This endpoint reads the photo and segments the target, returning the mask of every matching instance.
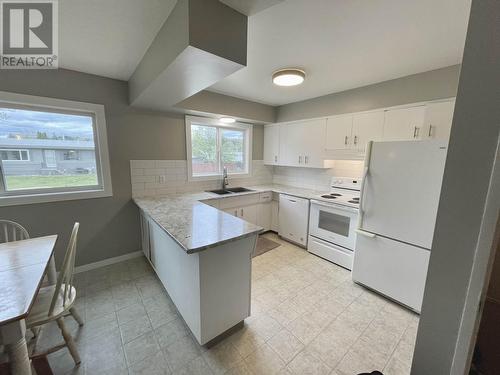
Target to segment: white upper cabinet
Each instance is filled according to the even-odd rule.
[[[318,120],[310,120],[291,123],[280,124],[280,164],[283,165],[304,167],[317,168],[324,168],[324,162],[325,139],[326,129],[326,119],[320,119]]]
[[[435,102],[426,104],[425,120],[421,138],[426,139],[435,139],[448,140],[450,135],[455,103],[455,100],[447,100],[449,101]]]
[[[383,130],[383,139],[388,141],[399,140],[416,140],[421,139],[424,125],[425,111],[426,106],[422,105],[408,108],[397,109],[385,111],[385,120]]]
[[[302,134],[302,123],[292,123],[290,124],[280,124],[280,135],[281,165],[298,166],[302,164],[301,146],[302,142],[301,136]]]
[[[265,125],[264,130],[264,164],[269,165],[279,165],[280,159],[280,151],[279,147],[280,145],[280,124],[272,124],[270,125]]]
[[[326,137],[326,146],[325,146],[327,150],[343,150],[350,149],[353,142],[352,136],[353,114],[336,116],[327,118]]]
[[[362,113],[353,115],[352,137],[353,146],[357,151],[365,153],[366,144],[370,141],[377,141],[381,140],[383,135],[384,121],[385,116],[384,111]]]
[[[303,144],[302,149],[304,166],[315,168],[324,168],[325,152],[326,119],[318,119],[320,120],[307,121],[303,127],[302,140]]]
[[[383,109],[365,112],[346,114],[317,119],[267,125],[264,129],[264,163],[268,165],[277,165],[316,168],[327,168],[331,166],[330,160],[345,159],[363,159],[367,142],[372,141],[378,141],[423,140],[431,138],[448,140],[452,122],[455,99],[423,103],[416,103],[409,107],[389,109]]]

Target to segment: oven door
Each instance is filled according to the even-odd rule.
[[[349,249],[354,250],[356,237],[355,230],[357,225],[358,213],[358,209],[345,206],[329,204],[313,200],[311,201],[310,222],[310,234],[313,236]]]

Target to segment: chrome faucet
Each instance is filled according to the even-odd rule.
[[[227,172],[227,168],[225,167],[224,166],[223,171],[221,185],[222,190],[225,190],[226,186],[228,186],[229,182],[228,181]]]

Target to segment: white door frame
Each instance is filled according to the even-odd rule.
[[[497,145],[496,156],[492,171],[485,208],[482,219],[481,227],[476,247],[474,261],[461,320],[460,328],[458,334],[452,365],[452,374],[461,374],[465,375],[469,373],[478,330],[491,273],[491,268],[496,251],[496,241],[495,234],[498,236],[497,225],[499,219],[500,207],[500,137]]]

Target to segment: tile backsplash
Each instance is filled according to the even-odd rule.
[[[354,160],[334,160],[332,169],[315,169],[295,167],[274,167],[273,176],[273,183],[317,190],[324,191],[330,190],[330,185],[332,176],[358,178],[362,177],[364,161]]]
[[[175,193],[202,191],[219,188],[220,184],[220,180],[199,181],[188,181],[187,176],[187,160],[131,160],[130,164],[131,170],[132,194],[134,197],[157,196]],[[252,176],[247,178],[229,178],[229,186],[245,186],[267,184],[272,183],[273,175],[273,167],[264,165],[262,160],[254,160],[252,163]]]
[[[132,192],[133,197],[158,196],[175,193],[202,191],[219,188],[221,180],[199,181],[187,181],[187,160],[130,160]],[[312,189],[323,191],[329,190],[332,176],[337,176],[358,178],[362,176],[363,161],[337,160],[331,169],[315,169],[292,167],[274,167],[264,165],[263,160],[253,160],[252,165],[252,176],[247,178],[229,178],[229,186],[246,186],[268,184],[272,183]]]

